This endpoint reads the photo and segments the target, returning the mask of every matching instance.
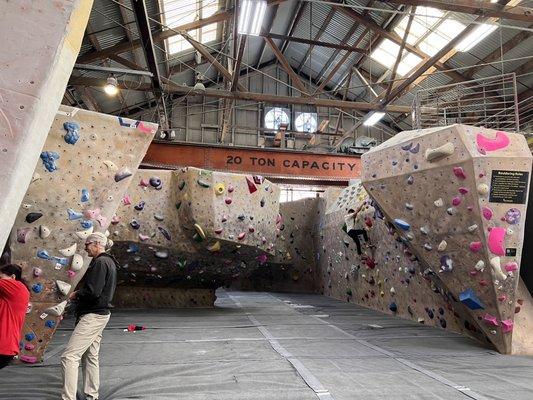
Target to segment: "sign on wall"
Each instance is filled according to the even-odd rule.
[[[527,193],[529,178],[529,173],[526,171],[516,171],[494,170],[493,169],[491,179],[489,202],[502,203],[525,204]]]

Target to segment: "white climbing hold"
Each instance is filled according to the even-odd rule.
[[[56,279],[56,284],[59,291],[62,295],[66,296],[69,292],[71,288],[71,285],[68,283],[63,281],[57,280]]]
[[[51,231],[48,227],[44,225],[40,225],[39,230],[39,236],[44,239],[48,237],[51,233]]]
[[[106,230],[104,234],[105,234],[106,237],[109,237],[110,235],[110,234],[109,230]]]
[[[76,234],[80,239],[85,239],[91,234],[92,234],[94,228],[92,226],[86,230],[82,231],[77,231]]]
[[[489,188],[487,184],[482,183],[477,186],[477,190],[479,194],[484,196],[485,195],[489,192]]]
[[[502,271],[501,266],[501,261],[500,257],[495,257],[490,260],[490,262],[494,275],[501,280],[505,280],[507,279],[507,275]]]
[[[431,162],[436,161],[453,154],[455,150],[454,144],[450,142],[448,142],[443,145],[439,147],[432,149],[427,149],[425,153],[425,157],[427,161]]]
[[[396,292],[393,286],[392,288],[391,286],[390,293],[392,295],[396,294]]]
[[[430,251],[432,250],[432,246],[428,243],[425,243],[424,245],[424,249],[428,250],[426,251]]]
[[[429,228],[425,226],[422,226],[420,229],[421,233],[425,234],[423,235],[428,235],[429,231]]]
[[[83,257],[79,254],[74,254],[73,258],[72,259],[70,269],[75,272],[76,272],[82,269],[83,267]]]
[[[484,271],[485,265],[484,261],[482,260],[480,260],[476,263],[475,268],[476,270],[482,272]]]
[[[447,246],[447,242],[443,240],[439,243],[437,250],[438,248],[438,251],[442,251],[441,252],[445,250]]]
[[[434,205],[437,207],[442,207],[444,204],[444,202],[442,198],[440,198],[434,201]]]
[[[72,256],[75,254],[77,247],[77,243],[74,243],[74,244],[67,248],[61,249],[59,251],[63,256],[68,257]]]
[[[473,224],[475,225],[472,225],[467,228],[469,232],[473,232],[477,230],[478,229],[478,225],[477,224]]]
[[[66,305],[67,305],[67,301],[66,300],[52,307],[46,309],[44,312],[50,315],[55,316],[57,317],[62,315],[64,313]]]
[[[103,161],[107,168],[111,170],[115,170],[118,169],[118,168],[115,163],[109,160],[105,160],[107,161]]]
[[[23,208],[27,210],[27,209],[31,208],[31,204],[24,203],[20,206]]]

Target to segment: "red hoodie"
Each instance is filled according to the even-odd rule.
[[[29,293],[25,285],[14,279],[0,279],[0,355],[6,355],[11,356],[19,353],[19,345],[21,332],[25,317],[29,300]]]

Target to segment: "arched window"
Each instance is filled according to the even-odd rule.
[[[316,132],[318,124],[317,123],[317,114],[315,113],[302,112],[297,115],[295,122],[295,129],[299,132],[303,132],[312,133]]]
[[[267,129],[278,130],[281,123],[282,124],[289,124],[290,120],[289,113],[287,109],[276,107],[277,108],[272,108],[265,114],[264,121],[264,125]]]

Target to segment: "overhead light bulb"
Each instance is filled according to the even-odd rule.
[[[105,93],[111,96],[115,96],[118,92],[118,89],[117,82],[116,78],[111,76],[107,78],[107,82],[104,88]]]
[[[375,111],[370,113],[365,116],[363,124],[365,126],[372,126],[374,125],[382,119],[385,114],[385,112],[384,112]]]
[[[238,32],[241,34],[258,36],[261,30],[262,24],[265,16],[267,5],[266,0],[243,0],[241,4],[239,15]]]

